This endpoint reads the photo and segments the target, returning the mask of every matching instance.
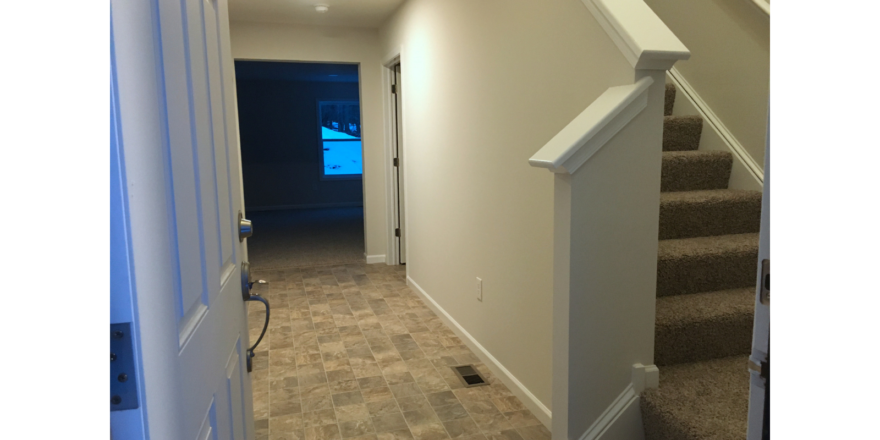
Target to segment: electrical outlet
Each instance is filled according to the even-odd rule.
[[[482,283],[482,279],[478,277],[476,279],[476,297],[478,301],[482,302],[483,300]]]

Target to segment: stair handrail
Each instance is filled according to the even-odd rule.
[[[532,167],[548,168],[551,172],[572,174],[601,149],[606,143],[647,106],[647,89],[655,81],[647,76],[633,84],[609,88],[559,132],[528,160]]]
[[[615,43],[626,59],[635,69],[668,70],[676,61],[689,59],[690,53],[686,47],[643,0],[581,0],[586,6]]]

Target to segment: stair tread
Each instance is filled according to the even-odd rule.
[[[738,439],[745,438],[747,428],[749,387],[748,356],[744,355],[685,364],[672,365],[660,369],[660,387],[643,393],[641,397],[641,404],[647,440],[657,440]]]
[[[728,235],[659,240],[658,256],[660,260],[688,257],[697,257],[729,253],[746,253],[756,251],[758,247],[759,233],[745,233]]]
[[[712,319],[728,315],[739,315],[746,314],[750,316],[754,313],[754,288],[739,288],[719,291],[661,297],[657,299],[656,308],[656,325],[673,325],[702,320]]]
[[[719,202],[752,201],[760,203],[762,196],[761,191],[745,190],[717,189],[705,190],[666,192],[660,194],[661,205],[666,204],[673,204],[684,203],[689,204]]]

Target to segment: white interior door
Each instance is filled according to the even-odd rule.
[[[764,166],[764,181],[761,218],[758,261],[759,267],[756,294],[752,349],[750,357],[750,391],[748,421],[748,440],[756,440],[769,438],[769,365],[770,318],[769,295],[770,226],[770,125],[768,117],[768,127]]]
[[[395,151],[394,151],[396,167],[395,166],[396,199],[397,203],[396,210],[395,221],[398,249],[398,264],[406,264],[406,241],[405,214],[404,157],[402,119],[402,94],[401,67],[400,63],[392,67],[392,82],[394,93],[394,141]]]
[[[241,284],[241,264],[246,245],[238,239],[238,216],[242,209],[240,166],[234,98],[234,83],[226,0],[165,0],[143,1],[111,0],[112,78],[118,124],[118,142],[130,245],[133,317],[142,374],[141,412],[145,427],[143,438],[168,440],[253,439],[252,396],[246,364],[248,333]]]

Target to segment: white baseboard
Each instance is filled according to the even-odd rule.
[[[525,405],[547,428],[551,430],[551,411],[538,399],[490,353],[410,277],[407,275],[407,284],[415,290],[432,310],[455,332],[474,353]]]
[[[367,264],[371,264],[384,263],[386,262],[386,255],[367,255],[365,254]]]
[[[256,207],[246,207],[247,212],[269,211],[282,210],[307,209],[333,208],[350,207],[363,207],[363,201],[359,201],[357,202],[325,203],[288,205],[280,205]]]
[[[733,155],[735,161],[738,161],[745,169],[752,178],[762,187],[763,185],[763,168],[757,162],[745,149],[742,145],[707,104],[678,70],[674,67],[668,71],[668,76],[681,94],[690,101],[708,126],[715,131]]]
[[[635,440],[644,438],[644,430],[641,421],[641,414],[639,406],[639,396],[631,383],[623,391],[579,439],[582,440]]]

